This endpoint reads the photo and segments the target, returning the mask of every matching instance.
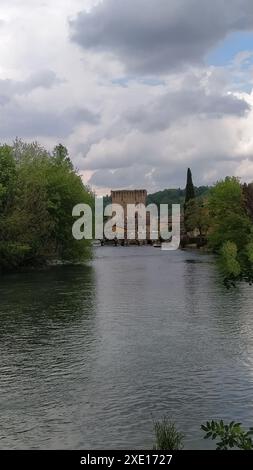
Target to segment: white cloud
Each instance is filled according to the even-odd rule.
[[[50,148],[60,141],[68,146],[75,164],[81,171],[85,180],[90,182],[99,192],[107,192],[108,188],[141,186],[153,190],[184,184],[186,168],[191,165],[196,183],[207,184],[229,174],[236,174],[248,180],[253,178],[253,139],[252,135],[253,119],[253,94],[248,90],[252,80],[250,65],[251,51],[243,51],[226,67],[211,67],[202,63],[205,52],[231,30],[244,30],[252,26],[252,4],[246,0],[231,0],[229,9],[218,15],[225,2],[197,0],[163,2],[165,11],[170,4],[170,19],[157,8],[157,0],[113,0],[101,2],[100,10],[93,11],[91,7],[100,2],[89,0],[40,0],[1,1],[0,29],[0,133],[1,141],[9,141],[18,136],[33,140],[37,139]],[[83,20],[92,28],[92,43],[88,48],[83,31]],[[115,15],[125,15],[125,27],[115,31]],[[136,15],[136,5],[143,2],[148,6],[142,15]],[[93,23],[97,11],[103,12],[103,23]],[[78,41],[83,48],[70,39],[74,29],[80,36]],[[114,15],[105,9],[108,4],[117,6]],[[110,21],[114,30],[110,41],[107,35]],[[169,20],[170,25],[170,45],[165,32]],[[196,15],[188,14],[189,6],[195,7]],[[100,47],[98,39],[103,37],[105,47]],[[179,35],[182,25],[188,26],[183,34]],[[83,12],[76,23],[78,11]],[[139,45],[131,55],[137,40]],[[83,10],[91,12],[88,18]],[[70,30],[69,20],[74,21]],[[163,29],[158,28],[162,20]],[[121,41],[112,43],[115,38]],[[104,33],[101,28],[106,25]]]

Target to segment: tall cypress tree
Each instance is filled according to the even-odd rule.
[[[192,169],[188,168],[187,177],[186,191],[185,200],[185,206],[191,200],[195,198],[195,191],[192,179],[192,175],[191,170]]]

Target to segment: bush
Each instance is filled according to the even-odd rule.
[[[0,242],[0,268],[5,269],[12,269],[17,267],[23,264],[30,251],[30,247],[26,245],[4,242]]]
[[[161,422],[156,422],[154,425],[154,430],[156,438],[155,447],[154,445],[155,450],[179,450],[183,449],[183,443],[184,435],[178,431],[177,431],[176,427],[174,423],[170,421],[165,417]]]
[[[228,241],[223,244],[221,251],[221,267],[223,271],[226,276],[234,276],[235,278],[239,276],[241,272],[241,268],[237,258],[238,253],[236,244],[232,242]]]

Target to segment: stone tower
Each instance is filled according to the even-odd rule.
[[[118,191],[111,191],[112,204],[118,204],[122,206],[124,210],[125,221],[125,225],[123,229],[124,231],[124,237],[126,241],[127,239],[127,205],[129,204],[133,204],[135,205],[140,204],[147,205],[147,191],[145,190],[120,190]],[[136,235],[137,237],[137,232]]]
[[[144,204],[146,207],[147,199],[147,191],[145,190],[122,190],[120,191],[111,191],[112,203],[115,204],[119,204],[126,209],[128,203],[129,204]]]

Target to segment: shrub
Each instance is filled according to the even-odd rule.
[[[181,450],[183,447],[183,441],[184,435],[177,430],[175,424],[164,417],[161,422],[155,422],[154,426],[154,430],[156,439],[155,446],[154,445],[155,450]]]

